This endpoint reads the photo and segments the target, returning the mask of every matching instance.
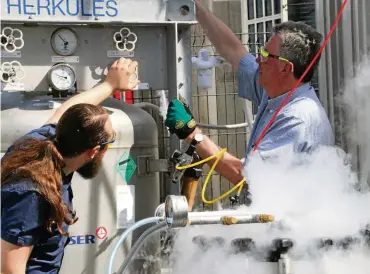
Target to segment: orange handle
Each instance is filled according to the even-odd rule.
[[[190,177],[186,177],[184,176],[183,178],[182,195],[184,195],[186,198],[188,202],[188,210],[189,212],[192,211],[193,205],[194,205],[195,197],[197,190],[198,183],[198,179]]]

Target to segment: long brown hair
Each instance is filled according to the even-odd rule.
[[[39,192],[47,201],[51,207],[50,215],[47,222],[46,227],[51,232],[53,225],[57,225],[58,231],[63,235],[69,235],[62,230],[63,221],[70,225],[77,221],[76,217],[62,200],[62,169],[66,166],[62,157],[73,157],[77,156],[101,143],[106,142],[109,137],[104,127],[109,116],[102,107],[89,104],[78,104],[71,107],[63,114],[58,123],[56,129],[56,136],[43,140],[35,138],[23,138],[16,141],[13,146],[11,152],[5,155],[1,162],[1,185],[15,183],[23,178],[28,178],[37,184]]]

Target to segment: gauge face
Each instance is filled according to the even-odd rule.
[[[55,30],[51,38],[51,45],[53,49],[58,55],[67,56],[71,55],[75,53],[78,47],[78,39],[77,35],[72,29],[68,28],[60,28],[56,30]]]
[[[75,84],[76,80],[76,76],[74,71],[72,67],[66,64],[58,64],[51,68],[49,72],[49,79],[48,79],[50,84],[54,89],[63,91],[68,90]]]

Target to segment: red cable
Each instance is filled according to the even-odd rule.
[[[348,1],[349,0],[345,0],[342,5],[340,10],[331,29],[324,42],[319,51],[309,65],[303,74],[289,93],[283,101],[267,125],[258,139],[254,147],[253,152],[256,151],[260,143],[275,120],[278,114],[287,102],[292,94],[302,81],[305,76],[314,64],[325,47],[329,40],[337,25],[345,7]]]

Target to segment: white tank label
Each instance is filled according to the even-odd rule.
[[[116,202],[117,218],[116,225],[117,229],[121,229],[131,227],[135,222],[135,185],[117,185],[116,188]]]
[[[123,51],[113,50],[109,50],[111,51],[107,51],[107,57],[109,58],[126,57],[134,57],[134,52],[132,51]]]
[[[1,57],[4,58],[21,58],[21,51],[7,52],[9,51],[1,50]]]
[[[61,62],[70,63],[79,63],[79,56],[52,56],[52,62],[54,63],[58,62],[57,63]]]
[[[25,84],[23,83],[18,83],[10,84],[1,82],[1,90],[4,91],[24,91],[25,89]]]

